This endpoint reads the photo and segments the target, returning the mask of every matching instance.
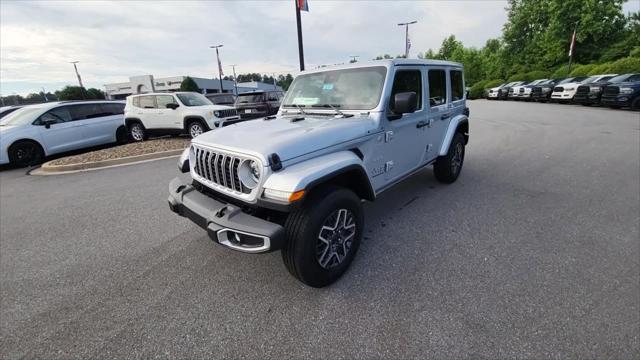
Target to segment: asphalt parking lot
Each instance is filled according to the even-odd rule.
[[[127,357],[238,358],[637,358],[640,353],[640,113],[568,105],[471,101],[471,140],[460,179],[453,186],[436,183],[430,167],[380,196],[379,200],[366,206],[367,233],[352,267],[340,281],[324,290],[305,287],[288,275],[279,253],[256,255],[240,254],[213,244],[204,231],[170,212],[166,204],[168,182],[177,174],[175,159],[77,174],[45,177],[25,176],[25,170],[5,170],[0,173],[0,242],[1,326],[0,353],[2,358],[122,358]]]

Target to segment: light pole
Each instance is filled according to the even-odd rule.
[[[409,40],[408,33],[408,29],[409,25],[417,23],[417,21],[411,21],[413,22],[402,23],[398,23],[398,26],[405,26],[405,58],[408,58],[410,45]]]
[[[220,61],[218,48],[223,47],[222,43],[221,45],[210,46],[210,48],[215,48],[216,52],[217,59],[219,72],[220,89],[220,93],[223,93],[223,89],[222,74],[223,74],[222,69],[221,63]]]
[[[359,56],[357,56],[351,55],[353,56],[349,56],[353,59],[349,62],[353,63],[357,62],[357,58],[359,58]]]
[[[74,68],[79,84],[82,96],[82,99],[85,100],[84,87],[82,83],[81,78],[78,71],[77,66],[76,64],[80,62],[78,61],[72,61],[71,64],[73,64]]]
[[[232,64],[234,65],[229,65],[231,66],[233,70],[234,84],[235,93],[236,97],[238,95],[237,84],[237,79],[236,75],[235,68],[237,65],[238,64]]]

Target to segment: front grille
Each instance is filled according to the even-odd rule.
[[[196,174],[200,177],[212,183],[240,193],[250,193],[251,190],[241,185],[238,173],[238,168],[244,159],[234,156],[193,145],[195,156],[195,162],[193,167]]]
[[[617,86],[607,86],[604,88],[603,95],[606,96],[617,96],[619,93],[619,87]]]
[[[554,87],[553,92],[563,92],[564,90],[564,88],[562,87]]]
[[[219,110],[219,116],[220,118],[224,118],[228,117],[237,116],[237,112],[236,109],[228,109],[226,110]]]
[[[519,91],[519,93],[524,93],[525,89],[524,88],[520,88]]]
[[[578,87],[576,93],[579,94],[589,94],[590,90],[590,86],[583,85]]]

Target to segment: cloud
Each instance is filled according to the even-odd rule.
[[[75,84],[75,76],[70,61],[76,60],[86,86],[102,87],[105,83],[127,81],[129,76],[151,74],[158,76],[189,75],[212,78],[217,75],[215,53],[209,45],[224,44],[220,52],[225,72],[232,72],[226,65],[237,64],[237,72],[296,72],[298,64],[297,40],[293,0],[281,1],[186,1],[176,2],[154,1],[48,1],[44,2],[0,1],[0,91],[4,94],[38,91],[43,86],[52,91],[64,84]],[[346,62],[351,55],[358,55],[363,61],[385,53],[396,55],[404,52],[404,29],[397,26],[398,22],[418,20],[410,29],[413,55],[431,48],[438,49],[444,37],[453,34],[468,46],[481,47],[487,39],[500,36],[502,25],[506,19],[505,1],[331,1],[310,0],[310,12],[302,14],[306,67]]]

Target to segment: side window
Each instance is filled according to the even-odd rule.
[[[169,95],[159,95],[155,97],[157,102],[157,107],[161,109],[165,109],[167,104],[177,104],[173,96]]]
[[[107,103],[105,104],[100,104],[101,108],[102,107],[103,111],[107,116],[124,114],[124,104],[111,103]]]
[[[59,123],[71,121],[71,117],[68,106],[63,106],[65,107],[60,107],[52,109],[40,116],[40,118],[33,124],[37,125],[41,125],[45,122],[55,123]]]
[[[446,104],[447,100],[446,78],[446,74],[444,70],[428,70],[429,94],[430,107]]]
[[[416,110],[420,110],[422,107],[422,99],[423,95],[422,88],[422,78],[420,70],[401,70],[396,72],[393,85],[391,96],[392,100],[397,93],[410,92],[415,92],[417,104],[416,105]]]
[[[102,104],[84,104],[80,105],[74,105],[70,107],[70,110],[72,121],[76,121],[90,119],[99,117],[106,116],[105,112],[101,105]]]
[[[462,71],[456,70],[452,70],[450,73],[451,82],[452,96],[452,101],[462,100],[464,97],[464,91],[463,78]]]
[[[631,82],[635,82],[640,81],[640,74],[635,74],[637,75],[634,75],[630,77],[626,80],[624,81]]]
[[[140,97],[134,97],[132,100],[133,107],[134,106],[139,108],[141,107],[140,104]]]
[[[155,97],[153,96],[141,96],[139,97],[140,105],[139,107],[147,109],[156,107],[155,102]]]

